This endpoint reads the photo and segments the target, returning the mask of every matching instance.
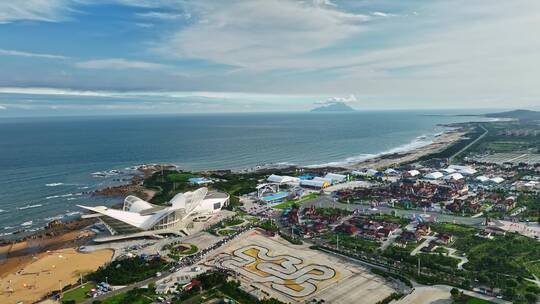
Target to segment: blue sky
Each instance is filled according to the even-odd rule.
[[[343,100],[358,109],[501,108],[540,108],[540,88],[537,81],[540,70],[540,1],[497,1],[469,0],[465,1],[277,0],[224,1],[202,0],[20,0],[0,2],[0,116],[35,115],[65,115],[131,113],[302,111],[323,103]]]

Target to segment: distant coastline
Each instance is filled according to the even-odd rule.
[[[140,145],[110,147],[106,153],[102,151],[88,152],[92,155],[100,155],[96,160],[106,165],[93,166],[86,158],[73,154],[75,166],[45,167],[41,164],[35,169],[7,169],[5,176],[20,176],[22,180],[32,179],[31,183],[23,182],[20,188],[3,189],[0,199],[5,204],[1,206],[0,219],[5,219],[0,231],[0,239],[18,238],[41,232],[48,222],[55,220],[70,221],[78,217],[81,211],[75,205],[81,203],[112,205],[118,203],[125,194],[117,186],[131,183],[133,175],[139,175],[132,165],[149,161],[175,163],[179,168],[193,172],[209,170],[229,170],[240,173],[249,173],[255,170],[276,169],[289,167],[306,168],[310,170],[351,170],[368,167],[384,167],[413,161],[431,152],[436,152],[460,140],[463,135],[456,131],[454,121],[465,121],[451,118],[432,119],[419,117],[420,113],[373,113],[355,112],[351,115],[309,115],[292,114],[283,116],[276,114],[255,116],[246,126],[256,125],[255,130],[265,130],[257,136],[249,135],[246,140],[237,141],[235,136],[225,150],[220,145],[209,149],[214,142],[225,143],[230,139],[214,138],[203,138],[198,135],[196,141],[189,142],[183,147],[191,147],[203,141],[205,149],[183,152],[185,148],[177,149],[180,138],[174,137],[160,144],[160,152],[147,149],[150,153],[136,154],[140,160],[130,161],[122,156],[123,164],[116,161],[122,151],[130,151]],[[173,118],[159,118],[152,117],[114,122],[122,125],[133,122],[139,125],[154,125],[163,121],[184,121]],[[228,114],[216,122],[226,133],[230,123],[234,124],[234,134],[244,127]],[[19,159],[6,158],[7,165],[14,167],[20,159],[26,167],[32,158],[19,153],[10,153]],[[86,151],[92,151],[92,146],[75,138],[68,138],[63,140]],[[200,123],[201,116],[192,117],[194,128],[217,120],[215,116],[209,117],[204,123]],[[108,142],[138,142],[122,137],[107,135]],[[229,153],[206,154],[199,159],[193,158],[197,151],[227,151]],[[379,133],[389,120],[396,121],[391,129]],[[152,196],[142,189],[132,186],[141,197]],[[8,183],[18,185],[11,179],[0,179],[0,187]],[[264,136],[273,138],[271,146],[263,140],[257,143],[257,138],[268,138]],[[72,127],[69,122],[55,122],[54,126]],[[409,122],[428,121],[423,125],[409,127]],[[93,196],[89,194],[98,189],[107,196]],[[88,121],[89,125],[104,124],[100,121]],[[169,155],[184,155],[181,161]],[[108,161],[109,154],[115,156],[113,161]],[[39,123],[40,129],[48,125]],[[255,147],[265,147],[262,152]],[[291,132],[295,132],[293,137],[287,136]],[[172,151],[164,155],[161,151]],[[250,117],[241,115],[242,120]],[[167,124],[167,130],[174,129]],[[97,138],[106,139],[101,134]],[[273,121],[265,122],[266,117]]]

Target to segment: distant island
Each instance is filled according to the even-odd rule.
[[[333,103],[318,107],[311,110],[310,112],[353,112],[356,110],[343,102],[337,102]]]
[[[485,114],[482,116],[493,118],[509,118],[516,119],[522,121],[531,121],[540,120],[540,112],[538,111],[537,111],[518,109],[518,110],[496,113],[491,113]]]

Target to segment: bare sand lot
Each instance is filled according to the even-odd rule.
[[[57,290],[62,286],[75,283],[79,278],[80,273],[85,273],[93,271],[110,260],[112,256],[112,251],[107,250],[90,253],[79,253],[73,248],[66,248],[33,255],[28,263],[20,264],[16,271],[1,272],[0,287],[0,303],[16,303],[20,301],[24,303],[32,303],[40,299],[51,291]]]
[[[358,299],[362,299],[363,303],[374,303],[385,298],[395,290],[383,279],[373,274],[367,269],[344,259],[315,250],[311,250],[305,245],[293,245],[279,237],[269,237],[256,230],[245,237],[231,242],[224,248],[223,252],[209,259],[208,263],[233,270],[239,274],[239,279],[246,285],[251,285],[269,295],[285,302],[303,302],[315,299],[323,299],[328,303],[357,303]]]
[[[397,302],[399,304],[414,304],[418,303],[431,304],[448,304],[452,303],[450,292],[451,287],[445,286],[423,286],[421,287],[416,287],[414,291]]]

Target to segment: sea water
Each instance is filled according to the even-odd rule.
[[[186,170],[219,169],[239,169],[271,164],[321,165],[326,164],[337,165],[360,161],[383,153],[404,151],[428,144],[436,135],[446,130],[441,124],[470,121],[472,117],[429,114],[458,114],[466,111],[443,112],[385,111],[379,112],[326,113],[207,114],[148,116],[33,118],[13,118],[0,120],[0,238],[16,231],[37,229],[53,219],[67,219],[79,216],[81,211],[76,204],[113,204],[119,199],[91,197],[86,193],[96,189],[125,182],[134,172],[132,166],[148,163],[173,163]]]

